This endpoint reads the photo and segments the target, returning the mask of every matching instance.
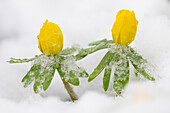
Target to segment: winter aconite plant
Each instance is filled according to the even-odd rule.
[[[96,78],[102,71],[104,68],[103,87],[105,91],[107,91],[109,86],[112,71],[114,71],[113,84],[113,89],[115,90],[116,94],[120,94],[122,90],[127,84],[129,81],[130,68],[129,66],[130,62],[133,65],[136,76],[138,76],[138,72],[139,73],[145,78],[152,81],[156,81],[153,77],[149,75],[148,66],[149,65],[146,59],[145,59],[140,55],[134,49],[129,46],[128,46],[135,38],[135,37],[137,30],[138,21],[136,20],[134,11],[124,10],[120,10],[117,14],[115,23],[114,24],[112,30],[112,34],[114,42],[112,41],[107,41],[106,39],[90,43],[89,46],[95,46],[102,49],[107,48],[109,49],[105,56],[103,58],[98,65],[90,75],[88,80],[89,82]]]
[[[69,48],[62,50],[63,46],[63,36],[62,32],[59,27],[55,23],[49,22],[46,20],[42,27],[38,36],[37,35],[39,48],[43,54],[37,55],[33,58],[27,59],[18,59],[12,58],[8,63],[19,63],[32,62],[32,66],[28,72],[22,80],[24,87],[26,87],[33,83],[33,87],[35,94],[39,93],[43,90],[46,91],[49,87],[54,76],[56,69],[58,72],[58,74],[61,78],[64,85],[72,100],[73,101],[78,99],[77,95],[74,92],[70,84],[75,86],[79,86],[79,77],[83,77],[85,78],[89,77],[88,82],[94,80],[104,69],[103,86],[104,90],[107,91],[110,83],[112,72],[114,72],[113,81],[113,89],[115,90],[116,94],[120,94],[125,87],[129,83],[130,67],[130,63],[133,65],[135,74],[137,77],[139,73],[145,78],[152,81],[155,81],[155,78],[151,76],[148,68],[149,64],[147,60],[140,55],[131,47],[129,45],[135,38],[137,30],[138,21],[136,19],[134,11],[124,10],[120,10],[117,14],[115,22],[113,26],[112,31],[113,40],[107,40],[105,39],[98,41],[93,42],[89,44],[90,48],[82,49],[78,46],[73,46]],[[90,75],[81,67],[76,64],[76,61],[82,59],[88,55],[103,49],[108,49],[108,51],[98,65]]]
[[[72,100],[73,101],[78,99],[77,95],[74,92],[70,84],[77,86],[79,85],[79,77],[88,77],[88,73],[82,68],[77,65],[76,64],[76,60],[80,59],[82,59],[73,55],[81,49],[77,46],[73,46],[73,47],[62,50],[63,46],[63,36],[62,32],[59,27],[54,23],[50,22],[49,23],[47,19],[40,30],[40,34],[37,36],[38,40],[39,47],[40,51],[44,54],[37,55],[33,58],[29,59],[17,59],[13,58],[12,57],[10,61],[7,62],[12,63],[19,63],[32,62],[32,66],[28,72],[22,80],[22,82],[26,88],[28,86],[33,82],[34,82],[33,89],[36,94],[42,91],[42,90],[46,91],[50,85],[52,80],[54,76],[55,71],[57,70],[62,80],[64,85]],[[77,55],[80,56],[82,55]]]

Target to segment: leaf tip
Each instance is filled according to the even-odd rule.
[[[157,80],[153,77],[149,80],[154,81],[155,81]]]
[[[108,89],[109,88],[104,88],[105,93]]]
[[[90,82],[94,79],[91,79],[89,76],[88,81],[89,82]]]

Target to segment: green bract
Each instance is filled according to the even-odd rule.
[[[145,78],[152,81],[155,81],[155,78],[149,75],[147,67],[148,63],[146,59],[145,59],[140,55],[132,48],[129,46],[119,46],[115,44],[112,40],[103,39],[103,40],[96,41],[89,44],[90,47],[85,49],[81,49],[77,46],[72,46],[71,48],[67,48],[63,50],[57,55],[50,55],[48,56],[43,54],[37,55],[33,58],[27,59],[17,59],[13,58],[12,57],[10,61],[7,62],[12,63],[19,63],[32,62],[32,66],[28,72],[22,80],[24,87],[25,87],[29,86],[33,81],[34,83],[33,88],[35,93],[38,93],[42,91],[42,90],[46,91],[50,85],[53,78],[56,70],[57,70],[72,100],[77,100],[77,96],[76,95],[69,84],[69,83],[75,86],[79,86],[79,78],[82,77],[87,78],[88,76],[88,82],[92,81],[93,80],[104,70],[103,84],[104,91],[107,91],[108,89],[111,78],[112,73],[114,74],[113,79],[113,89],[115,90],[116,94],[120,94],[129,81],[130,67],[129,68],[130,62],[134,68],[134,70],[136,77],[140,74]],[[90,75],[90,77],[88,74],[82,67],[79,67],[76,63],[77,60],[80,60],[86,57],[86,56],[102,49],[108,49],[108,51],[98,65]]]
[[[72,88],[69,84],[69,83],[75,86],[79,86],[79,78],[82,77],[86,78],[89,76],[87,72],[82,68],[77,65],[76,66],[76,61],[79,60],[83,59],[83,58],[92,53],[102,49],[108,48],[111,43],[113,43],[113,41],[108,41],[105,39],[103,40],[94,42],[89,44],[90,46],[94,46],[86,49],[80,49],[79,46],[72,46],[71,48],[67,48],[63,50],[57,55],[48,55],[40,54],[42,55],[37,55],[33,58],[27,59],[19,59],[11,58],[11,60],[6,62],[13,63],[26,63],[31,62],[33,63],[32,66],[28,72],[22,80],[22,82],[24,86],[25,87],[29,86],[32,82],[34,82],[33,89],[36,94],[42,91],[42,90],[46,91],[50,85],[52,80],[54,76],[55,71],[57,70],[61,78],[64,85],[72,100],[73,101],[78,99],[77,95],[74,92]]]
[[[155,81],[155,78],[149,75],[146,70],[147,70],[148,61],[145,59],[140,55],[132,48],[129,46],[119,46],[113,43],[115,42],[111,41],[108,41],[105,39],[100,41],[90,43],[89,46],[95,46],[97,47],[107,42],[103,48],[101,47],[99,48],[103,49],[107,48],[109,49],[105,56],[103,58],[98,65],[90,75],[88,79],[89,82],[96,78],[103,70],[104,69],[105,69],[104,73],[103,82],[103,87],[105,91],[107,91],[109,86],[111,74],[114,69],[113,86],[114,91],[115,89],[116,94],[119,94],[129,81],[129,71],[130,73],[129,65],[130,63],[133,65],[135,74],[137,77],[139,72],[144,78],[145,78],[152,81]]]
[[[24,86],[25,87],[29,86],[32,82],[34,82],[33,89],[36,94],[42,91],[42,90],[46,91],[51,83],[52,80],[55,72],[57,68],[57,70],[61,77],[67,82],[75,86],[79,86],[79,77],[83,77],[87,78],[88,77],[88,73],[82,68],[77,65],[76,62],[77,59],[75,59],[74,53],[79,51],[79,48],[75,46],[72,46],[74,47],[64,49],[64,50],[59,53],[61,54],[55,55],[50,55],[48,56],[43,54],[39,55],[37,55],[33,58],[27,59],[19,59],[11,58],[11,60],[6,62],[13,63],[18,63],[33,62],[32,66],[28,72],[22,80],[22,82]]]

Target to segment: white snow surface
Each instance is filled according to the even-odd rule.
[[[0,0],[0,19],[1,17],[0,26],[0,113],[170,113],[170,75],[169,71],[170,67],[170,4],[168,0]],[[42,26],[46,19],[59,25],[64,35],[64,48],[69,47],[74,44],[79,44],[83,47],[86,47],[89,42],[106,38],[108,39],[112,39],[111,30],[116,17],[116,13],[122,9],[134,10],[137,20],[139,21],[137,34],[134,42],[130,46],[136,48],[138,52],[151,62],[156,68],[155,74],[160,76],[154,83],[147,80],[141,80],[134,77],[133,69],[131,70],[130,81],[124,91],[122,96],[114,97],[111,83],[109,87],[109,91],[105,93],[102,87],[102,82],[103,72],[93,81],[88,83],[86,78],[81,79],[80,87],[74,87],[75,92],[79,95],[79,100],[73,103],[70,99],[57,73],[56,73],[51,85],[47,91],[37,95],[33,91],[32,86],[24,89],[21,80],[27,72],[31,65],[32,64],[9,64],[6,62],[10,57],[19,58],[30,58],[37,54],[41,54],[38,48],[38,43],[37,36]],[[86,57],[86,58],[78,62],[79,65],[85,68],[90,74],[100,61],[106,52],[106,50],[102,50]]]

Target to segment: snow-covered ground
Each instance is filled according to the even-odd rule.
[[[0,113],[69,113],[67,112],[74,113],[170,113],[170,75],[169,71],[170,67],[170,4],[168,0],[1,0],[0,3],[0,77]],[[131,72],[131,79],[122,96],[116,97],[113,96],[112,85],[107,93],[104,93],[102,86],[102,77],[103,73],[92,82],[87,84],[87,79],[81,79],[81,83],[79,87],[74,87],[75,90],[79,97],[79,100],[74,103],[70,102],[70,99],[63,85],[61,80],[56,73],[51,85],[47,91],[38,95],[34,94],[31,86],[28,88],[23,88],[21,81],[22,78],[26,73],[30,67],[30,64],[9,64],[5,62],[11,57],[20,58],[28,58],[40,53],[38,46],[37,36],[42,25],[46,19],[59,25],[64,35],[64,48],[68,47],[76,43],[81,45],[81,47],[86,47],[89,42],[105,38],[112,39],[111,30],[113,24],[115,20],[116,14],[119,9],[127,9],[135,11],[136,17],[139,22],[137,34],[135,41],[129,46],[136,47],[137,51],[141,54],[153,64],[154,64],[157,70],[155,74],[160,76],[154,83],[149,81],[140,80],[135,78],[133,72]],[[106,50],[103,50],[89,56],[78,62],[81,66],[85,67],[90,74],[92,72],[106,52]]]

